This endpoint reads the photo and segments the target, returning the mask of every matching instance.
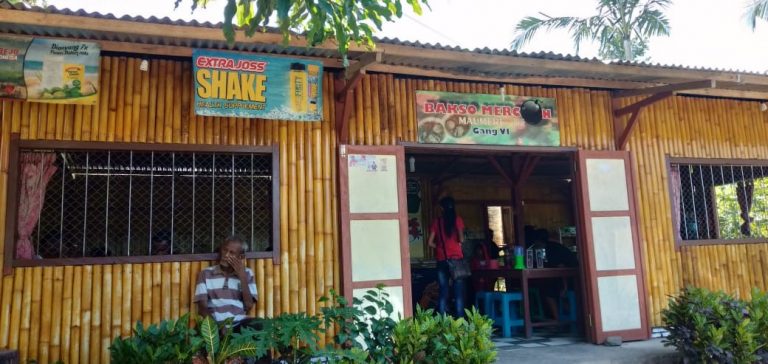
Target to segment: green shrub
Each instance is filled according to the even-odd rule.
[[[752,291],[752,300],[746,302],[732,297],[722,292],[711,292],[705,289],[688,287],[678,296],[670,299],[668,308],[662,310],[662,318],[670,335],[663,341],[666,346],[673,346],[688,359],[701,362],[735,363],[739,364],[757,362],[763,354],[768,342],[768,299],[765,294],[757,290]]]
[[[467,317],[455,319],[447,315],[435,315],[432,310],[423,310],[418,308],[415,317],[402,320],[395,327],[393,336],[395,344],[396,358],[398,363],[437,363],[478,364],[491,363],[495,360],[496,354],[494,345],[491,339],[492,331],[492,321],[475,310],[466,310]]]
[[[393,316],[394,308],[382,285],[366,292],[361,299],[354,298],[352,305],[343,297],[332,291],[330,298],[322,298],[324,302],[332,302],[331,306],[321,308],[322,315],[310,316],[304,313],[291,314],[285,313],[273,318],[259,320],[262,327],[259,331],[244,327],[240,333],[232,333],[228,324],[218,325],[209,317],[198,321],[197,330],[189,327],[189,316],[185,315],[177,321],[167,321],[144,328],[139,321],[132,337],[115,339],[110,349],[113,363],[189,363],[195,360],[212,364],[226,363],[235,358],[260,358],[259,362],[290,363],[309,363],[315,358],[323,358],[329,363],[353,364],[372,363],[461,363],[480,364],[493,362],[496,354],[491,339],[491,321],[474,310],[467,312],[467,319],[457,319],[427,311],[418,310],[416,317],[397,322]],[[321,347],[318,333],[335,328],[334,345]]]
[[[191,362],[192,358],[203,347],[203,340],[194,329],[189,329],[189,315],[183,315],[178,321],[170,320],[164,321],[157,325],[151,325],[145,328],[141,321],[137,322],[131,338],[116,338],[110,347],[111,362],[118,364],[135,364],[186,363]]]
[[[367,361],[373,363],[388,363],[393,361],[395,349],[392,334],[397,322],[393,317],[394,308],[389,300],[389,296],[382,285],[378,285],[375,289],[367,290],[362,299],[354,298],[352,307],[348,305],[347,299],[337,294],[331,289],[331,298],[322,297],[321,302],[332,302],[332,306],[321,308],[326,329],[336,325],[338,331],[333,341],[344,349],[358,349],[366,351],[368,355]]]
[[[204,318],[200,324],[200,335],[204,344],[207,361],[210,364],[222,364],[227,363],[229,359],[241,357],[253,357],[258,355],[258,349],[256,343],[252,340],[249,333],[237,334],[239,333],[232,333],[231,326],[231,320],[228,320],[221,325],[217,324],[211,316]]]
[[[252,338],[257,347],[257,356],[262,357],[267,355],[276,357],[276,361],[284,361],[288,363],[302,363],[312,357],[318,350],[319,337],[316,333],[320,330],[321,322],[317,317],[301,313],[296,314],[284,313],[276,317],[259,320],[263,329],[256,331],[244,328],[243,333]]]

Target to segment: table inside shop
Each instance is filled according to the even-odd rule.
[[[531,338],[533,327],[562,325],[563,324],[555,320],[533,323],[531,321],[529,291],[529,280],[540,279],[562,278],[564,285],[568,278],[574,277],[578,276],[578,268],[545,268],[521,269],[513,269],[505,267],[497,269],[477,269],[472,271],[472,279],[481,278],[489,278],[493,280],[504,277],[507,290],[514,285],[510,284],[517,280],[521,289],[523,304],[525,338]],[[574,292],[578,292],[578,279],[574,279],[575,283]]]

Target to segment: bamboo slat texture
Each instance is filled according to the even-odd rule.
[[[660,310],[665,307],[668,297],[690,284],[733,292],[746,297],[752,287],[768,289],[768,244],[730,245],[676,248],[674,243],[665,157],[754,159],[768,159],[768,148],[763,141],[768,139],[768,114],[760,112],[758,102],[675,96],[643,110],[637,127],[629,141],[628,148],[632,153],[636,180],[641,239],[650,322],[652,326],[662,325]],[[350,122],[349,143],[361,145],[391,144],[398,140],[417,142],[414,97],[416,90],[425,90],[497,94],[500,90],[498,84],[489,84],[406,78],[390,75],[367,76],[355,91],[353,116]],[[504,85],[506,94],[556,98],[559,116],[562,145],[592,150],[614,150],[610,94],[604,91],[575,88],[559,88],[511,85]],[[387,129],[388,138],[383,138],[385,133],[384,117],[394,118],[395,127]],[[639,99],[635,98],[623,101],[622,106]],[[394,101],[395,110],[388,110]]]
[[[56,140],[235,145],[279,145],[281,152],[281,221],[286,229],[281,235],[281,265],[274,265],[271,259],[249,260],[247,265],[255,271],[260,298],[250,314],[263,317],[301,309],[316,314],[321,306],[317,301],[320,297],[340,288],[336,277],[337,233],[335,194],[335,172],[336,150],[334,125],[330,122],[307,123],[248,119],[202,117],[194,115],[191,84],[191,63],[169,60],[151,60],[149,73],[138,70],[139,58],[105,56],[101,63],[101,102],[95,106],[56,105],[3,101],[0,134],[0,203],[5,203],[10,133],[20,133],[25,140]],[[66,363],[106,363],[109,359],[108,348],[115,336],[127,335],[138,320],[149,323],[197,311],[192,301],[195,280],[199,271],[211,263],[206,261],[32,268],[17,268],[0,282],[0,347],[18,348],[23,363],[33,359],[43,364],[60,360]],[[325,89],[325,100],[332,100],[330,89]],[[324,81],[326,88],[332,87],[332,78]],[[329,109],[325,115],[327,120],[333,115]]]
[[[148,72],[139,71],[137,58],[104,56],[101,63],[100,102],[96,107],[3,101],[0,129],[0,203],[5,203],[8,166],[10,133],[20,133],[23,139],[233,145],[279,145],[280,155],[280,265],[264,259],[247,262],[255,273],[261,299],[251,313],[262,317],[301,310],[316,314],[322,306],[316,299],[340,287],[336,148],[332,81],[330,73],[324,78],[325,119],[320,123],[309,123],[195,116],[192,110],[191,63],[177,60],[151,60]],[[768,118],[753,102],[675,97],[646,109],[629,144],[637,177],[638,203],[651,325],[661,325],[659,314],[668,297],[686,284],[729,290],[744,296],[753,285],[765,289],[768,282],[768,244],[674,248],[664,156],[768,159],[768,148],[761,141],[768,140]],[[95,363],[108,361],[108,345],[116,335],[126,335],[138,319],[146,323],[196,311],[191,299],[196,275],[210,262],[185,262],[30,268],[15,268],[12,275],[0,279],[0,347],[19,348],[23,363],[33,358],[44,364],[59,359],[67,363]],[[458,92],[499,93],[499,85],[397,77],[389,74],[366,75],[354,95],[349,130],[350,143],[358,145],[390,145],[400,141],[416,141],[415,90],[450,90]],[[610,93],[595,90],[505,85],[506,94],[557,98],[562,145],[595,150],[614,150]]]

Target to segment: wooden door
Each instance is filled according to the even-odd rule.
[[[404,150],[402,146],[357,146],[341,145],[339,154],[341,210],[343,289],[345,298],[362,297],[366,291],[383,283],[395,310],[395,315],[400,314],[406,317],[412,314],[409,246],[408,242]]]
[[[577,169],[580,194],[580,229],[583,239],[582,254],[586,287],[586,316],[589,338],[595,343],[603,343],[608,336],[620,336],[625,341],[649,339],[643,271],[635,201],[635,192],[629,151],[579,151]]]

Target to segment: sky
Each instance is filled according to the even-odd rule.
[[[673,5],[666,10],[671,26],[671,37],[651,38],[648,54],[652,63],[768,73],[768,23],[762,21],[753,32],[747,25],[743,16],[748,0],[673,0]],[[550,16],[573,16],[586,17],[594,14],[597,0],[429,0],[431,9],[418,16],[408,12],[394,23],[386,24],[378,36],[464,47],[469,49],[484,48],[507,49],[514,36],[514,27],[524,16],[535,16],[542,12]],[[49,0],[48,4],[61,8],[80,9],[118,15],[167,16],[174,19],[220,22],[223,18],[224,0],[213,0],[206,8],[190,13],[191,0],[183,0],[179,9],[174,10],[174,0]],[[566,31],[540,32],[522,51],[529,52],[543,51],[575,55],[575,49]],[[597,57],[597,44],[583,44],[578,55],[584,57]]]

